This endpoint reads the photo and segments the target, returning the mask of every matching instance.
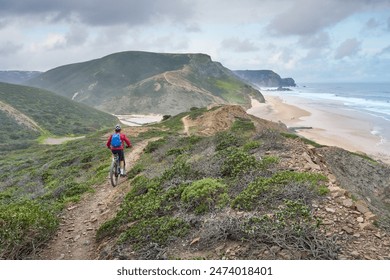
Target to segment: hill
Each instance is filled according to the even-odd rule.
[[[225,106],[204,110],[196,110],[181,114],[157,126],[163,130],[170,129],[185,134],[178,137],[171,133],[145,147],[145,153],[129,173],[129,177],[134,179],[128,183],[131,187],[114,217],[101,225],[97,231],[99,258],[108,259],[369,259],[388,258],[390,216],[384,195],[380,197],[367,191],[375,188],[386,192],[386,183],[383,179],[390,174],[390,167],[337,148],[324,147],[290,133],[283,124],[269,122],[246,114],[242,108],[235,106]],[[372,240],[374,234],[380,240]]]
[[[217,62],[213,62],[208,55],[200,54],[166,54],[130,51],[112,54],[102,58],[85,62],[62,66],[48,71],[29,81],[29,85],[47,89],[73,100],[81,102],[104,111],[117,114],[136,113],[147,113],[176,114],[188,110],[192,107],[203,107],[213,104],[239,104],[247,107],[250,106],[250,95],[260,101],[264,101],[263,97],[260,92],[240,80],[229,70]]]
[[[20,71],[14,70],[16,71],[0,71],[0,82],[10,83],[15,84],[23,84],[28,80],[33,78],[41,74],[41,72],[37,71]]]
[[[107,179],[110,155],[107,148],[96,149],[96,143],[106,141],[109,131],[95,133],[86,138],[70,142],[55,148],[48,146],[5,154],[1,157],[0,192],[0,258],[71,259],[388,259],[390,243],[390,222],[388,184],[389,166],[337,148],[322,146],[290,133],[283,124],[270,122],[248,115],[240,106],[217,106],[210,109],[201,108],[182,113],[157,124],[123,130],[132,140],[134,148],[127,153],[129,161],[128,175],[117,188],[112,188]]]
[[[117,122],[117,118],[82,104],[73,101],[45,90],[29,87],[4,83],[0,83],[0,150],[22,147],[30,144],[38,138],[42,136],[47,136],[84,135],[114,124]]]
[[[259,87],[263,86],[264,87],[295,87],[296,85],[294,79],[290,78],[282,78],[276,73],[271,70],[237,70],[233,72],[238,76],[246,81]]]

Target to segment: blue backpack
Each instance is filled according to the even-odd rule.
[[[116,133],[112,135],[111,144],[112,147],[117,148],[122,146],[122,142],[120,138],[120,133]]]

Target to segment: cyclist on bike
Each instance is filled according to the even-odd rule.
[[[126,135],[121,133],[121,126],[116,124],[115,129],[115,133],[109,136],[106,146],[111,150],[113,154],[118,154],[120,162],[120,175],[122,176],[126,176],[125,173],[125,165],[124,148],[124,144],[126,144],[126,148],[128,148],[132,147],[130,140],[126,137]]]

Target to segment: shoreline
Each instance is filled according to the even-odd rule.
[[[129,126],[141,126],[146,124],[155,123],[161,121],[163,117],[162,115],[154,114],[145,115],[139,114],[130,114],[126,115],[115,115],[119,120],[122,123]]]
[[[373,133],[374,129],[370,119],[362,113],[348,110],[342,110],[324,106],[322,107],[314,105],[304,98],[289,96],[263,95],[267,103],[261,103],[256,100],[252,99],[252,107],[246,112],[255,116],[275,122],[282,122],[292,129],[296,128],[296,133],[301,136],[316,142],[322,145],[339,147],[352,152],[365,154],[377,160],[390,164],[390,144],[383,142],[383,139]]]

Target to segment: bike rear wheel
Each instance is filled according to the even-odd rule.
[[[110,169],[110,178],[111,184],[114,188],[115,187],[118,185],[119,178],[118,163],[118,162],[115,158],[112,162]]]

